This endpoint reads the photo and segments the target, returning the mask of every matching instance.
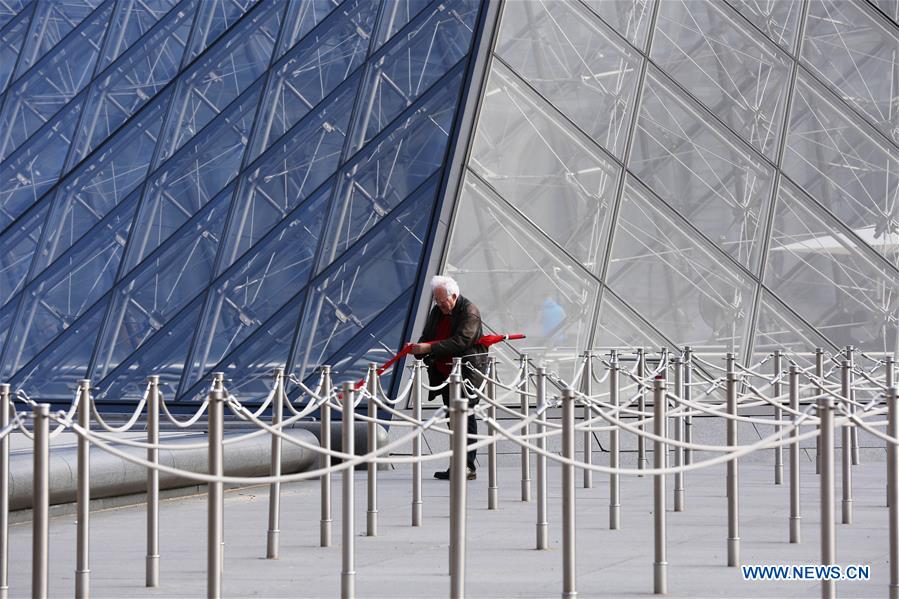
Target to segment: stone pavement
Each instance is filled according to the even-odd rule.
[[[268,486],[229,490],[225,497],[225,597],[339,597],[340,586],[340,475],[334,477],[334,547],[319,548],[319,484],[312,481],[283,486],[280,560],[265,560]],[[411,528],[411,467],[379,472],[379,537],[365,537],[365,472],[356,471],[356,585],[358,597],[444,597],[449,594],[448,559],[448,483],[430,478],[436,464],[425,464],[423,527]],[[560,468],[549,462],[550,550],[535,551],[536,500],[520,502],[519,468],[505,465],[500,470],[500,510],[487,511],[485,466],[469,487],[467,573],[468,597],[558,597],[561,593]],[[161,588],[144,588],[145,518],[143,505],[92,513],[91,527],[91,593],[93,597],[205,597],[206,501],[204,495],[166,501],[161,504]],[[669,477],[668,549],[670,597],[819,597],[820,584],[815,582],[744,582],[739,568],[726,568],[726,513],[724,466],[687,474],[686,512],[671,513],[673,478]],[[594,489],[577,488],[577,589],[581,597],[652,597],[652,478],[622,478],[622,530],[608,530],[608,477],[596,473]],[[788,544],[788,486],[774,486],[771,465],[741,464],[741,531],[743,564],[814,564],[819,556],[818,485],[812,464],[802,462],[802,544]],[[867,462],[854,469],[855,520],[851,526],[837,524],[838,564],[870,564],[871,580],[864,582],[841,582],[836,586],[841,597],[885,597],[888,593],[888,512],[885,507],[884,462]],[[51,596],[68,598],[74,593],[75,531],[74,515],[51,519]],[[10,527],[10,597],[25,597],[30,595],[30,523]],[[840,479],[836,469],[836,506],[839,519]]]

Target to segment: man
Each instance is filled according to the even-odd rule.
[[[487,367],[487,347],[476,343],[483,335],[479,310],[472,302],[461,296],[457,282],[450,277],[434,276],[431,281],[431,286],[434,303],[426,321],[419,342],[412,346],[414,356],[425,359],[431,386],[440,385],[450,376],[454,356],[462,358],[462,378],[478,388],[482,382],[482,376],[476,371],[485,372]],[[470,481],[476,478],[476,450],[472,449],[467,453],[467,477]],[[441,395],[444,405],[449,406],[450,390],[448,385],[439,390],[430,392],[430,399]],[[467,435],[477,435],[477,418],[470,412],[467,424]],[[435,478],[448,480],[450,473],[449,469],[434,473]],[[469,400],[470,408],[477,404],[478,396]]]

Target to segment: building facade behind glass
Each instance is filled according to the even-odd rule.
[[[736,352],[745,363],[770,349],[855,346],[870,352],[897,351],[899,324],[899,4],[890,0],[510,0],[493,4],[471,0],[180,0],[5,0],[0,8],[0,376],[35,397],[68,402],[76,379],[90,378],[104,401],[136,401],[149,374],[160,374],[166,397],[191,401],[206,391],[213,371],[225,371],[235,395],[264,397],[277,365],[308,379],[322,363],[333,365],[339,378],[358,378],[368,361],[386,359],[412,334],[431,272],[455,275],[493,331],[526,333],[528,355],[565,370],[561,357],[591,348],[642,345]]]

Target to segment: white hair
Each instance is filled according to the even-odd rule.
[[[448,295],[455,295],[458,297],[460,294],[458,283],[452,278],[446,276],[436,275],[431,278],[431,290],[433,294],[438,289],[444,289]]]

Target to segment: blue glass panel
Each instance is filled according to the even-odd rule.
[[[318,246],[331,187],[326,186],[294,211],[213,285],[206,316],[198,328],[203,334],[186,376],[186,385],[191,385],[230,352],[283,305],[286,298],[292,297],[304,287],[310,277],[315,253]]]
[[[275,53],[275,59],[279,58],[334,10],[340,4],[340,0],[291,0],[290,6],[284,27],[289,27],[290,31],[285,31],[278,48]]]
[[[96,400],[139,401],[146,387],[146,379],[150,374],[160,375],[160,390],[168,401],[174,397],[183,369],[194,328],[202,307],[202,298],[198,298],[165,327],[160,330],[147,341],[138,352],[133,354],[115,370],[105,377],[95,372],[92,378],[99,379],[98,390],[95,396]]]
[[[0,305],[6,304],[22,288],[40,237],[47,210],[46,204],[30,211],[14,225],[7,229],[0,238]]]
[[[394,210],[375,228],[355,245],[340,262],[331,267],[314,281],[303,317],[295,363],[299,377],[304,378],[336,350],[367,325],[413,283],[418,267],[433,203],[433,197],[421,194],[413,196]]]
[[[185,58],[185,62],[193,61],[204,50],[210,46],[256,4],[257,0],[203,0],[203,9],[199,15],[190,45],[190,50]]]
[[[65,179],[55,194],[41,253],[36,261],[35,274],[48,265],[115,207],[142,182],[148,171],[150,158],[158,136],[169,94],[147,108],[128,128],[112,138],[88,160],[83,163]]]
[[[22,389],[34,399],[43,402],[53,401],[67,403],[72,401],[78,380],[85,378],[92,349],[97,336],[108,299],[100,302],[61,335],[41,354],[9,380],[13,387]]]
[[[375,50],[392,38],[399,30],[409,22],[429,4],[431,0],[389,0],[385,4],[376,35],[374,50]]]
[[[117,287],[106,329],[101,339],[98,363],[94,370],[97,376],[104,377],[162,327],[182,308],[204,290],[212,278],[214,261],[233,191],[233,186],[225,190],[199,214],[176,233],[166,245],[147,259]]]
[[[177,0],[127,0],[117,4],[117,10],[110,25],[105,48],[99,62],[99,69],[103,69],[111,63],[135,42],[151,29],[161,18],[175,6]]]
[[[358,148],[373,137],[447,72],[467,53],[478,12],[479,3],[475,0],[453,0],[438,5],[418,19],[408,31],[393,41],[384,54],[375,60],[368,73],[353,135],[354,149]]]
[[[0,231],[17,218],[31,205],[39,200],[47,190],[57,183],[66,158],[68,148],[77,124],[83,101],[77,100],[71,103],[37,134],[30,139],[9,159],[0,166]]]
[[[149,35],[121,57],[117,64],[97,78],[91,89],[87,105],[70,163],[78,162],[110,135],[171,80],[177,75],[197,6],[197,1],[185,0],[177,9],[170,12]]]
[[[0,37],[0,93],[6,90],[6,87],[10,80],[19,55],[25,42],[33,10],[33,4],[16,17],[9,27],[5,29]]]
[[[251,158],[255,158],[311,110],[326,96],[348,77],[351,72],[364,61],[376,14],[376,3],[372,0],[351,0],[335,12],[297,45],[274,71],[260,115],[263,126],[254,140]]]
[[[77,29],[44,60],[26,75],[15,82],[7,93],[0,119],[0,131],[4,131],[0,140],[0,159],[6,158],[86,86],[94,74],[94,69],[107,23],[112,12],[112,3],[109,1]]]
[[[0,309],[0,348],[2,348],[12,324],[13,318],[18,305],[18,297],[15,301],[8,302],[6,306]]]
[[[305,293],[295,297],[253,335],[215,367],[214,371],[224,372],[226,388],[241,401],[264,400],[272,388],[274,368],[284,366],[294,336],[297,320]],[[211,381],[211,374],[183,394],[182,399],[201,399],[201,395],[209,388]]]
[[[7,0],[0,4],[0,28],[2,28],[19,14],[21,14],[26,7],[30,9],[34,4],[33,0]]]
[[[127,261],[128,269],[132,268],[170,236],[173,232],[196,213],[237,175],[248,139],[261,89],[261,82],[249,90],[190,143],[152,175],[148,181],[143,202],[137,218],[134,236],[128,251]]]
[[[195,64],[186,75],[179,80],[162,141],[160,159],[165,160],[195,135],[217,116],[258,78],[268,66],[284,7],[280,2],[265,2],[260,5]]]
[[[63,2],[45,1],[36,3],[35,13],[32,18],[32,33],[26,41],[26,45],[16,69],[15,77],[19,77],[52,49],[98,7],[102,0],[67,0]]]
[[[319,266],[324,267],[347,248],[442,166],[462,77],[462,69],[458,68],[421,101],[419,105],[390,131],[361,151],[352,164],[344,169],[336,196]]]
[[[336,169],[343,144],[359,77],[339,88],[318,110],[307,116],[261,159],[246,171],[239,193],[235,217],[228,234],[228,248],[222,260],[221,270],[227,267],[313,191]]]
[[[85,237],[24,290],[26,303],[15,322],[4,361],[4,370],[13,372],[30,360],[54,338],[74,322],[96,301],[112,287],[136,206],[138,197],[133,194],[129,201],[122,204],[95,227],[91,235]]]

